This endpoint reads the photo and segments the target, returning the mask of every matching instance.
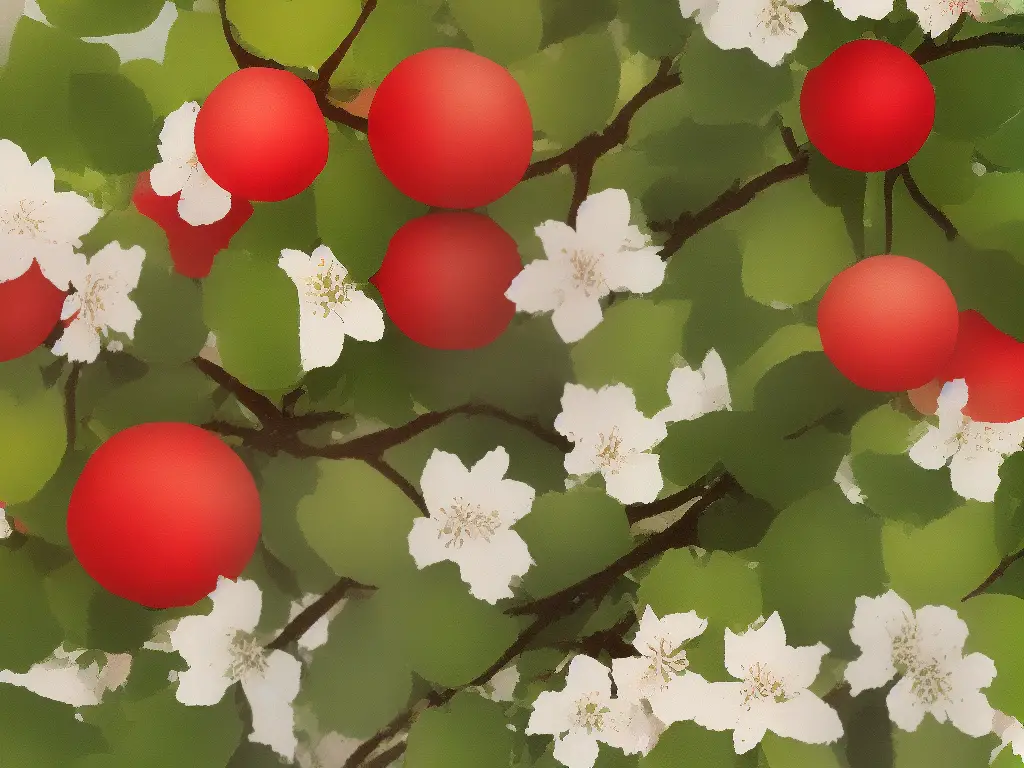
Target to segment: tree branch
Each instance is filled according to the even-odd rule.
[[[901,167],[900,172],[906,188],[912,199],[942,230],[947,240],[952,241],[958,236],[958,230],[948,217],[925,197],[910,173],[909,166],[905,164]]]
[[[239,69],[254,67],[265,67],[283,70],[284,66],[275,61],[262,58],[252,53],[243,47],[234,36],[226,8],[227,0],[219,0],[219,9],[223,33],[230,51]]]
[[[72,365],[65,383],[64,391],[65,397],[65,415],[67,442],[67,451],[74,451],[77,432],[76,393],[81,371],[81,364],[75,361]]]
[[[994,571],[977,587],[962,598],[962,601],[966,601],[983,593],[993,584],[1001,578],[1012,564],[1024,557],[1024,550],[1021,550],[1003,558],[1003,559]]]
[[[342,578],[318,599],[302,611],[284,627],[275,639],[266,646],[267,650],[283,649],[299,639],[319,620],[324,616],[341,600],[352,590],[374,590],[375,587],[365,585],[348,578]]]
[[[282,414],[272,400],[264,395],[248,387],[215,363],[201,357],[194,357],[191,361],[203,374],[231,393],[264,424],[277,421],[282,418]]]
[[[330,80],[355,41],[370,15],[376,7],[378,0],[366,0],[360,13],[352,28],[336,49],[319,68],[316,80],[312,82],[311,87],[315,92],[326,94],[330,86]]]
[[[698,497],[705,491],[706,485],[703,479],[681,490],[650,503],[639,503],[631,504],[626,507],[627,519],[631,525],[643,520],[648,519],[678,508]]]
[[[926,38],[911,54],[916,62],[922,65],[960,52],[988,47],[1002,47],[1015,48],[1024,47],[1024,34],[999,31],[960,39],[949,39],[941,44],[936,44],[932,38]]]
[[[416,489],[414,485],[389,464],[379,457],[375,456],[363,459],[365,463],[374,469],[391,482],[411,500],[426,517],[430,515],[423,497]]]

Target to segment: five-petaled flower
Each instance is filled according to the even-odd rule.
[[[736,754],[746,753],[758,745],[768,730],[784,737],[815,744],[834,743],[844,734],[837,712],[808,689],[818,675],[822,658],[829,650],[822,642],[813,646],[795,647],[787,645],[785,631],[778,613],[774,613],[762,624],[756,622],[745,633],[737,635],[725,629],[725,665],[728,672],[741,682],[720,682],[706,683],[693,719],[699,725],[712,730],[732,730]]]
[[[650,293],[664,281],[665,265],[659,255],[660,247],[649,245],[650,238],[630,223],[630,204],[626,193],[619,189],[610,189],[588,196],[579,207],[575,230],[563,222],[548,220],[534,230],[542,243],[546,257],[529,263],[512,282],[505,295],[521,311],[536,314],[553,311],[552,319],[555,329],[566,343],[579,341],[601,322],[603,315],[599,301],[613,291],[627,291],[637,294]]]
[[[667,390],[671,404],[656,415],[658,419],[668,422],[693,420],[712,412],[723,410],[731,410],[732,405],[726,370],[720,356],[715,349],[711,349],[706,355],[699,370],[695,370],[688,366],[673,369],[668,381]]]
[[[489,452],[469,470],[456,455],[435,449],[424,467],[420,484],[430,517],[416,518],[408,537],[410,551],[419,569],[445,560],[456,563],[473,596],[493,604],[500,599],[514,596],[509,586],[513,578],[523,576],[534,562],[523,539],[510,527],[532,510],[535,490],[525,483],[505,478],[510,458],[502,446]]]
[[[0,139],[0,255],[0,283],[22,276],[36,260],[44,277],[61,290],[67,290],[72,276],[86,258],[74,250],[82,245],[80,238],[96,225],[104,212],[76,192],[54,192],[55,177],[49,160],[44,157],[33,163],[19,146],[6,139]]]
[[[954,610],[945,606],[925,606],[915,612],[894,590],[877,597],[858,596],[850,636],[863,654],[848,665],[845,675],[854,696],[866,689],[883,687],[898,674],[903,675],[886,697],[891,720],[903,730],[914,731],[930,711],[939,723],[949,721],[964,733],[977,737],[992,730],[993,711],[981,689],[991,684],[997,673],[993,661],[980,653],[962,654],[969,630]]]
[[[667,436],[665,423],[659,419],[646,417],[637,409],[634,391],[624,384],[605,386],[596,391],[569,382],[565,387],[561,400],[562,412],[555,418],[554,429],[576,444],[565,458],[564,465],[569,476],[588,477],[598,472],[604,477],[607,494],[623,503],[647,503],[654,500],[663,487],[659,456],[648,452]]]
[[[296,284],[299,302],[300,356],[303,370],[332,366],[340,357],[346,335],[361,341],[378,341],[383,338],[385,327],[383,313],[377,304],[363,293],[348,277],[348,273],[327,245],[320,245],[310,254],[291,249],[282,250],[278,265]]]
[[[940,469],[949,462],[952,489],[964,498],[987,502],[993,501],[999,484],[999,468],[1006,457],[1021,450],[1024,443],[1024,419],[1009,423],[987,423],[974,421],[961,412],[968,402],[968,388],[963,378],[944,384],[938,399],[939,426],[929,426],[927,432],[909,448],[909,458],[924,469]]]
[[[251,707],[253,732],[249,737],[250,741],[267,745],[289,760],[293,760],[297,745],[292,704],[298,693],[301,664],[296,658],[281,650],[267,650],[254,634],[262,609],[262,594],[255,582],[243,579],[235,581],[220,577],[216,589],[209,595],[214,607],[209,614],[185,616],[169,633],[171,647],[188,663],[189,668],[178,676],[177,701],[188,705],[211,706],[219,702],[231,685],[239,681]]]
[[[976,21],[980,20],[982,10],[979,0],[907,0],[907,8],[918,17],[919,25],[925,33],[934,38],[949,30],[956,21],[966,12]]]
[[[760,59],[771,66],[778,66],[786,55],[794,51],[798,42],[808,29],[807,21],[795,8],[805,5],[809,0],[720,0],[713,11],[698,14],[698,19],[708,40],[723,50],[748,48]]]
[[[125,249],[115,242],[102,247],[87,263],[81,262],[71,274],[71,282],[77,291],[65,298],[61,318],[70,321],[53,348],[53,355],[67,356],[70,361],[89,363],[95,361],[101,349],[101,342],[111,330],[133,338],[136,325],[141,316],[139,308],[128,295],[138,284],[146,252],[138,245]]]
[[[155,193],[162,196],[171,196],[180,192],[177,208],[178,214],[184,222],[193,226],[211,224],[226,217],[231,210],[231,195],[212,180],[202,166],[197,157],[194,138],[196,122],[200,108],[198,102],[187,102],[166,117],[160,133],[158,149],[161,159],[150,171],[150,184]]]

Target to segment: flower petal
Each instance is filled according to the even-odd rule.
[[[555,740],[553,755],[556,760],[569,768],[593,768],[599,753],[598,743],[596,737],[582,730],[575,730],[569,732],[566,736]]]
[[[625,252],[606,256],[601,265],[602,274],[611,289],[615,291],[627,291],[631,293],[641,295],[649,293],[659,287],[665,281],[666,263],[659,254],[660,246]]]
[[[563,265],[548,259],[537,259],[527,264],[513,279],[504,296],[516,305],[517,311],[536,314],[555,310],[562,302],[569,286],[567,280],[568,274]]]
[[[378,341],[382,339],[386,328],[383,313],[379,306],[360,290],[349,288],[346,299],[339,309],[343,323],[344,334],[361,341]]]
[[[442,509],[450,505],[455,498],[463,493],[470,480],[470,472],[456,455],[435,448],[425,464],[420,480],[420,487],[427,507],[432,515],[439,513]]]
[[[345,336],[343,319],[336,314],[330,312],[324,315],[322,309],[303,303],[299,307],[300,355],[301,365],[305,371],[333,366],[339,359],[343,349]]]
[[[655,500],[664,486],[664,482],[660,467],[660,458],[657,454],[639,453],[629,457],[616,472],[603,472],[608,495],[624,504],[641,503],[649,503]]]
[[[242,686],[252,712],[252,732],[249,737],[250,742],[267,745],[286,759],[293,760],[298,741],[294,733],[294,712],[292,704],[299,691],[301,665],[298,660],[281,650],[270,651],[266,661],[267,667],[264,675],[251,675],[242,679]]]
[[[177,206],[178,214],[184,222],[193,226],[208,225],[224,219],[230,211],[232,203],[231,195],[214,182],[200,166],[193,171],[184,185]]]
[[[920,698],[913,690],[913,678],[910,674],[900,679],[888,694],[886,700],[891,719],[900,729],[911,732],[915,731],[922,722],[927,711],[927,707]]]
[[[951,486],[962,498],[984,502],[993,502],[1000,481],[999,470],[1004,458],[995,452],[984,450],[978,451],[961,450],[954,455],[950,463]]]
[[[503,529],[490,536],[490,542],[469,542],[453,552],[452,559],[459,564],[462,579],[470,586],[470,594],[493,605],[500,599],[512,597],[513,593],[509,586],[512,579],[525,575],[534,562],[523,539],[514,531]]]
[[[431,518],[418,518],[413,521],[413,525],[408,536],[409,551],[415,562],[417,568],[421,569],[440,562],[452,559],[452,550],[445,546],[445,542],[439,535],[441,523]]]
[[[807,691],[802,691],[795,697],[782,703],[774,704],[767,708],[768,729],[780,736],[793,739],[810,744],[832,744],[843,736],[843,727],[836,711],[818,697]]]
[[[565,343],[574,343],[583,338],[600,323],[603,318],[603,312],[596,296],[589,296],[581,292],[575,292],[567,296],[564,302],[555,309],[552,316],[552,321],[556,331]]]

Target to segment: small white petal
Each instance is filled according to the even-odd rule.
[[[584,731],[571,731],[567,736],[555,740],[553,755],[556,760],[569,768],[593,768],[599,754],[598,740]]]
[[[807,691],[800,691],[793,699],[770,706],[767,711],[769,721],[768,728],[778,735],[811,744],[832,744],[843,736],[843,727],[836,711],[822,700]]]
[[[249,741],[269,746],[287,760],[293,760],[298,741],[294,733],[294,712],[292,704],[299,691],[301,664],[297,659],[279,649],[269,652],[266,661],[267,666],[264,675],[251,675],[242,679],[242,686],[251,707],[253,732],[249,737]]]
[[[624,504],[641,503],[649,503],[654,501],[664,486],[664,482],[660,467],[660,458],[657,454],[640,453],[630,456],[616,472],[603,471],[608,495]]]
[[[230,211],[232,203],[231,195],[216,184],[200,166],[189,177],[182,190],[177,206],[178,215],[185,223],[195,226],[212,224],[225,218]]]
[[[553,311],[552,319],[555,329],[565,343],[575,343],[583,338],[600,323],[603,318],[603,312],[596,296],[588,296],[582,293],[573,293]]]
[[[914,680],[910,674],[901,678],[891,690],[887,696],[886,700],[891,720],[901,729],[910,732],[915,731],[922,722],[928,708],[912,688]]]

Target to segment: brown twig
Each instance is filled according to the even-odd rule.
[[[231,393],[250,411],[263,423],[273,422],[282,418],[282,413],[270,398],[250,388],[216,364],[202,357],[194,357],[191,361],[203,374]]]
[[[366,464],[373,468],[392,483],[416,505],[423,515],[429,516],[429,512],[423,497],[414,485],[389,464],[379,457],[375,456],[363,459]]]
[[[303,610],[282,629],[275,639],[266,646],[267,650],[284,649],[301,638],[314,624],[324,616],[341,600],[345,598],[350,591],[357,590],[374,590],[375,587],[365,585],[348,578],[342,578],[312,604]]]
[[[993,584],[1001,578],[1012,564],[1024,557],[1024,549],[1003,558],[1001,562],[991,574],[977,587],[962,598],[962,601],[966,601],[983,593]]]
[[[648,519],[678,508],[698,497],[704,492],[706,485],[703,479],[685,488],[680,490],[665,497],[646,504],[641,503],[631,504],[626,507],[627,519],[631,525],[643,520]]]
[[[987,33],[966,38],[951,40],[938,44],[930,38],[926,38],[912,53],[914,60],[921,65],[958,53],[969,50],[974,50],[987,47],[1000,47],[1015,48],[1024,47],[1024,34],[999,31]]]
[[[335,73],[371,14],[376,7],[378,0],[366,0],[360,13],[351,30],[318,70],[317,77],[310,85],[314,92],[326,94],[329,90],[331,78]]]
[[[958,236],[958,230],[948,217],[926,198],[911,175],[908,165],[901,166],[900,174],[907,190],[913,200],[942,230],[947,240],[952,241]]]

